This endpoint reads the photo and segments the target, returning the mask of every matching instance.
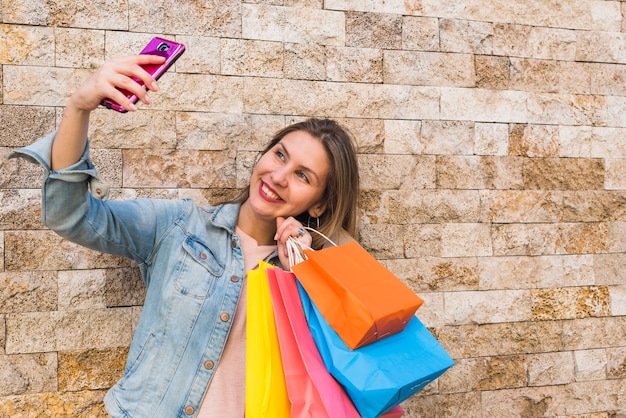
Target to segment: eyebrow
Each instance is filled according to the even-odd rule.
[[[319,175],[311,168],[310,167],[301,165],[301,168],[305,171],[311,174],[315,179],[316,183],[320,183]],[[289,152],[287,148],[284,143],[281,141],[276,145],[279,145],[287,156],[289,159]]]

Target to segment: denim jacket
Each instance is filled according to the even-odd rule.
[[[243,283],[244,267],[239,238],[234,232],[239,210],[238,204],[200,207],[189,200],[140,199],[127,201],[107,201],[108,189],[98,179],[96,170],[89,158],[89,144],[79,162],[59,171],[50,171],[51,147],[56,133],[52,133],[27,147],[15,150],[10,157],[21,157],[40,164],[45,168],[43,192],[42,213],[44,224],[66,239],[89,248],[130,258],[138,264],[147,289],[143,311],[131,344],[123,378],[105,395],[105,406],[112,417],[195,417],[216,369],[227,339]],[[275,252],[269,261],[279,265]]]

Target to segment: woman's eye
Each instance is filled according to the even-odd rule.
[[[278,150],[274,152],[276,153],[275,154],[279,159],[284,160],[285,158],[284,153],[283,155],[282,151]]]
[[[303,172],[305,171],[299,171],[298,173],[297,171],[297,176],[299,177],[308,183],[309,181],[307,175]]]

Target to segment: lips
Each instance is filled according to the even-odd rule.
[[[282,202],[283,200],[280,196],[273,191],[265,182],[261,181],[260,184],[259,188],[259,192],[260,196],[264,198],[266,200],[272,202]]]

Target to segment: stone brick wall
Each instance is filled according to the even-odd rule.
[[[151,105],[126,116],[102,108],[94,113],[90,132],[94,160],[118,199],[140,196],[191,197],[205,203],[228,197],[244,185],[257,152],[277,128],[306,116],[332,117],[346,124],[358,138],[363,189],[359,238],[362,244],[427,301],[417,314],[458,362],[448,373],[404,404],[408,417],[625,417],[626,413],[626,23],[626,3],[612,0],[458,0],[412,0],[370,1],[338,0],[109,1],[5,0],[0,3],[0,155],[0,417],[106,416],[100,400],[119,377],[145,294],[136,267],[125,260],[81,249],[45,229],[40,219],[41,169],[25,162],[5,159],[12,148],[28,144],[56,127],[69,93],[105,59],[137,52],[155,34],[185,42],[189,50],[163,79]]]

